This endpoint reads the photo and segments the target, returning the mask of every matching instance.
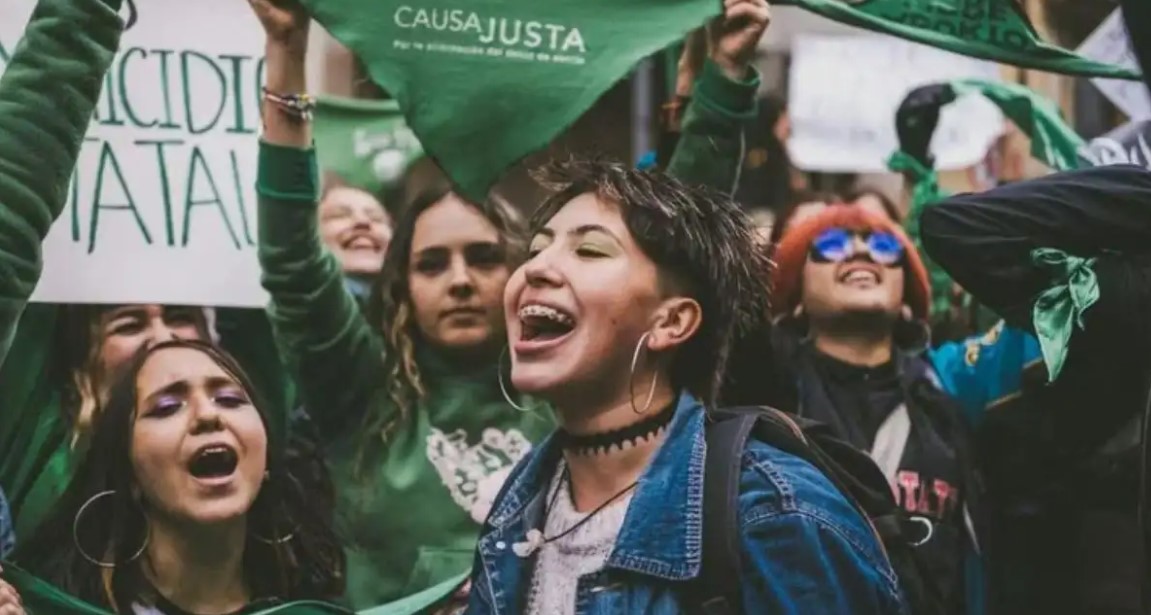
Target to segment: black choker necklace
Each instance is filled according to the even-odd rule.
[[[641,421],[623,428],[606,432],[582,435],[572,434],[561,428],[556,435],[557,441],[564,450],[582,455],[588,455],[610,452],[613,447],[623,450],[625,445],[648,439],[667,426],[674,415],[677,404],[673,402],[661,411]]]

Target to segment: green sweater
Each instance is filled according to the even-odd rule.
[[[554,426],[550,410],[529,401],[532,412],[523,413],[508,405],[499,390],[495,364],[466,369],[446,363],[426,346],[417,349],[417,362],[430,395],[384,443],[369,437],[368,463],[357,465],[365,414],[373,411],[398,412],[379,387],[385,376],[382,343],[374,326],[368,323],[346,289],[336,260],[322,248],[316,231],[317,176],[315,152],[262,143],[258,175],[260,255],[264,286],[272,296],[269,312],[278,343],[294,373],[298,395],[324,435],[328,460],[338,492],[337,523],[348,554],[348,602],[360,610],[419,591],[470,569],[479,528],[508,471]],[[700,81],[670,170],[687,181],[732,190],[742,156],[742,123],[754,115],[757,78],[743,84],[727,81],[709,64]]]
[[[10,499],[18,533],[23,536],[29,524],[41,518],[71,474],[71,455],[66,443],[68,431],[59,412],[58,387],[48,383],[54,377],[49,367],[54,329],[56,311],[50,306],[34,306],[25,313],[25,307],[43,269],[39,246],[65,205],[68,187],[83,138],[100,93],[104,75],[118,46],[123,24],[117,14],[121,0],[40,0],[22,41],[15,51],[0,82],[0,363],[0,483]]]

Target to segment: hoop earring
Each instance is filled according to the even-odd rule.
[[[504,358],[508,351],[508,349],[505,345],[502,349],[497,362],[497,377],[502,395],[507,403],[515,409],[524,413],[528,412],[529,410],[521,406],[513,400],[504,381],[502,367]]]
[[[650,332],[645,332],[638,341],[634,351],[629,374],[629,399],[634,413],[638,415],[643,415],[649,410],[654,398],[654,395],[658,381],[658,373],[653,377],[652,382],[646,402],[642,410],[636,407],[634,393],[634,378],[639,356],[642,348],[650,336]]]
[[[81,518],[90,505],[101,498],[115,494],[115,490],[107,490],[98,493],[87,500],[78,510],[74,519],[72,531],[74,544],[79,554],[86,560],[96,566],[107,569],[114,569],[118,564],[115,562],[104,562],[92,557],[85,551],[80,542],[78,533]],[[136,552],[121,564],[131,563],[140,557],[149,545],[150,541],[150,533],[147,533],[142,545]]]

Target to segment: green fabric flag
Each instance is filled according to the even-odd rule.
[[[302,0],[317,21],[362,59],[373,79],[399,101],[411,127],[426,150],[446,170],[466,197],[481,199],[507,168],[528,154],[549,144],[641,59],[666,47],[721,11],[720,0],[587,0],[544,3],[526,0],[439,0],[419,3],[402,0]]]
[[[4,564],[3,578],[15,587],[24,602],[25,608],[31,615],[114,615],[66,594],[57,588],[11,564]],[[449,597],[468,579],[466,573],[414,595],[389,604],[362,611],[361,615],[430,615],[432,608],[440,605]],[[279,605],[260,611],[253,615],[349,615],[351,611],[335,605],[313,601],[299,601]]]
[[[1119,66],[1096,62],[1041,40],[1013,0],[776,0],[776,5],[794,5],[832,20],[925,44],[960,54],[1032,69],[1082,76],[1105,77],[1135,80],[1140,78],[1138,72]]]
[[[1060,250],[1049,248],[1039,248],[1032,251],[1033,263],[1051,272],[1056,284],[1039,295],[1033,308],[1033,324],[1049,374],[1049,382],[1053,382],[1061,372],[1068,350],[1068,345],[1075,327],[1084,328],[1083,313],[1099,299],[1098,281],[1092,268],[1095,259],[1072,256]]]
[[[363,100],[334,97],[320,97],[317,101],[314,122],[314,137],[320,168],[324,171],[332,171],[353,186],[373,192],[391,186],[400,179],[407,167],[423,153],[419,141],[407,125],[397,102],[393,100]]]

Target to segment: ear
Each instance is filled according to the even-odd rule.
[[[702,322],[702,308],[696,300],[686,297],[675,297],[664,301],[655,313],[647,344],[649,351],[660,351],[673,349],[686,343],[698,330]]]

